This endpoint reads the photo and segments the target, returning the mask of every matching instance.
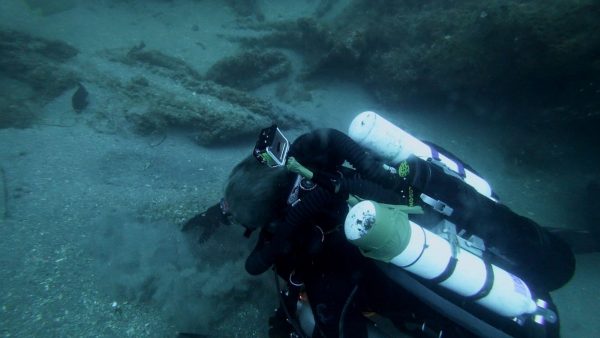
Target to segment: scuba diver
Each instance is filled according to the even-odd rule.
[[[319,129],[302,135],[291,144],[275,125],[261,131],[253,153],[234,167],[227,182],[223,200],[185,223],[183,231],[198,227],[211,228],[219,223],[243,225],[246,237],[259,230],[256,246],[246,260],[245,269],[254,276],[271,269],[288,284],[280,292],[281,304],[270,322],[272,335],[310,337],[372,337],[382,333],[373,323],[384,317],[396,329],[418,337],[559,337],[558,313],[548,293],[567,283],[574,274],[575,262],[573,253],[566,243],[530,219],[519,215],[500,203],[488,184],[474,170],[440,147],[420,141],[373,112],[364,112],[355,118],[347,135],[335,129]]]

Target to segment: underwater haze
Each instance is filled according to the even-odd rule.
[[[560,312],[562,337],[600,337],[600,255],[597,251],[600,237],[600,133],[600,3],[596,0],[391,1],[381,0],[52,0],[1,0],[0,5],[0,337],[175,337],[178,332],[193,332],[210,337],[267,337],[268,319],[279,302],[272,275],[249,276],[243,265],[256,239],[245,239],[241,227],[225,226],[187,235],[179,230],[185,221],[219,201],[230,169],[252,151],[259,131],[275,122],[291,139],[314,128],[329,127],[346,132],[353,118],[362,111],[373,110],[419,138],[439,144],[472,166],[489,182],[507,206],[545,226],[585,231],[591,236],[587,248],[578,252],[576,276],[565,286],[551,294]]]

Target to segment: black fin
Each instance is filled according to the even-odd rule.
[[[545,227],[549,232],[555,235],[567,243],[571,249],[576,254],[592,253],[596,252],[600,252],[600,241],[596,235],[592,232],[588,230],[577,230],[562,228],[551,228]]]

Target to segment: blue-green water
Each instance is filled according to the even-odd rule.
[[[512,209],[547,226],[580,229],[597,228],[599,217],[593,192],[598,183],[597,137],[599,92],[597,63],[591,62],[600,44],[591,35],[584,47],[577,42],[595,23],[568,22],[570,15],[599,11],[594,2],[553,1],[543,13],[537,1],[521,2],[519,9],[490,2],[486,5],[470,2],[448,4],[442,13],[436,4],[386,7],[386,1],[262,1],[56,1],[50,2],[5,0],[0,3],[0,31],[4,31],[0,59],[0,163],[4,190],[0,230],[0,336],[10,337],[169,337],[186,330],[222,337],[265,337],[268,319],[277,302],[271,276],[251,277],[245,273],[243,262],[255,239],[245,240],[239,228],[220,228],[200,245],[179,233],[182,222],[218,201],[230,169],[253,148],[252,132],[276,119],[292,138],[312,127],[332,127],[345,131],[355,114],[373,109],[417,136],[432,141],[457,154],[482,174]],[[562,316],[562,337],[597,337],[600,331],[595,315],[600,309],[597,265],[600,254],[580,254],[574,280],[553,294]],[[236,56],[221,72],[236,68],[241,82],[250,77],[260,84],[239,91],[218,86],[204,78],[213,65]],[[260,59],[266,50],[279,52],[272,68],[240,67],[240,53],[260,51],[241,60],[242,67]],[[70,100],[79,81],[87,88],[89,103],[80,114],[73,111]],[[545,22],[557,15],[564,10],[561,35],[548,39]],[[76,51],[53,44],[54,40],[71,45]],[[569,55],[581,62],[576,66],[566,63]]]

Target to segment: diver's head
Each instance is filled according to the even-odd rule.
[[[288,193],[289,172],[286,171],[284,167],[268,167],[258,162],[254,156],[250,155],[235,166],[229,176],[225,189],[224,197],[227,203],[228,211],[236,222],[241,224],[247,228],[253,230],[267,225],[282,215],[285,207],[286,197]]]

